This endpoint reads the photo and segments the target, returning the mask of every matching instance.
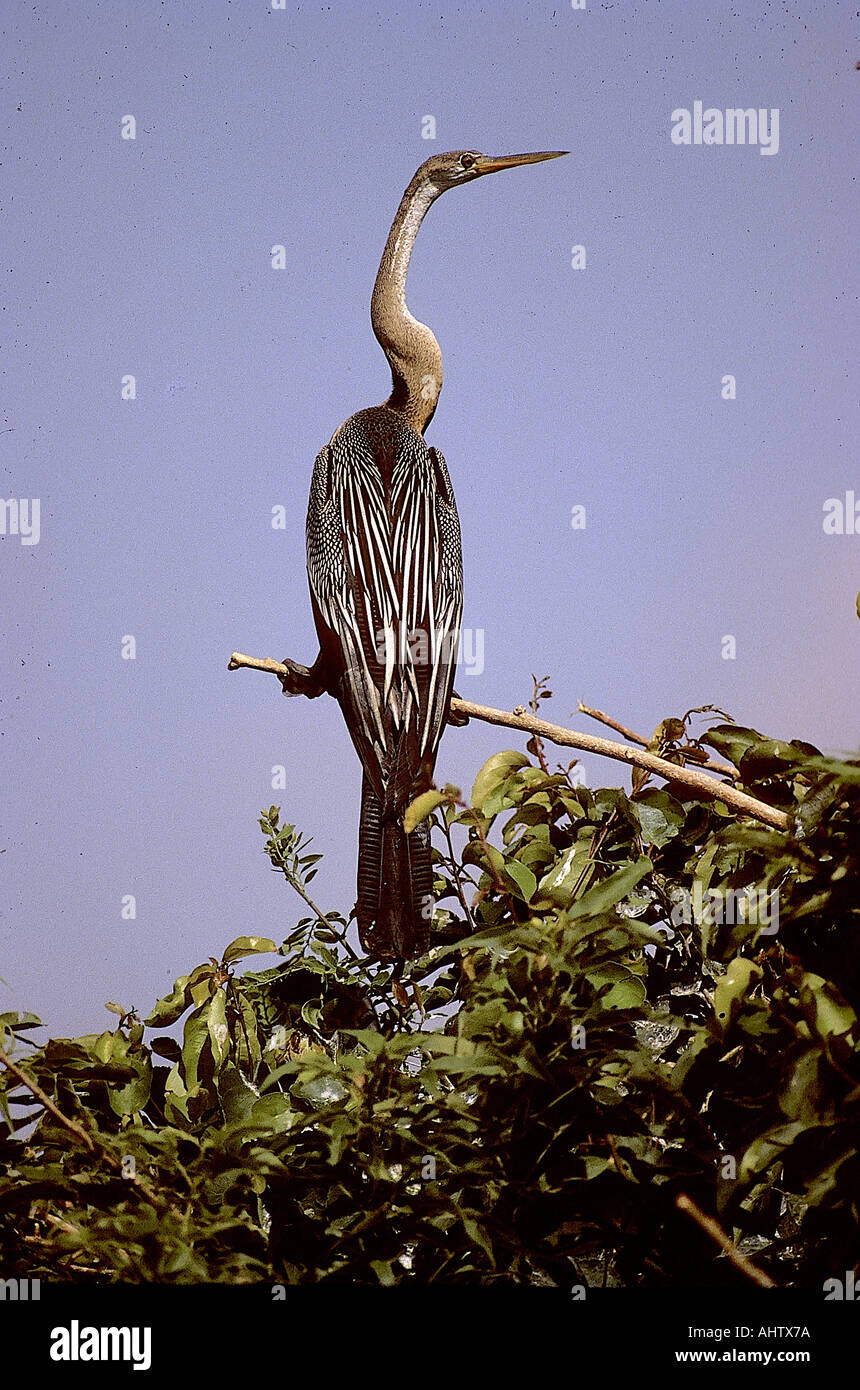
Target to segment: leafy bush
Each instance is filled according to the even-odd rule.
[[[497,754],[479,771],[469,805],[451,788],[419,798],[410,815],[435,821],[438,904],[430,953],[404,970],[357,958],[342,917],[319,911],[309,893],[317,858],[274,806],[261,819],[268,857],[311,909],[282,944],[249,933],[190,972],[144,1021],[116,1006],[116,1030],[33,1046],[34,1016],[0,1015],[0,1266],[5,1274],[68,1280],[515,1283],[558,1285],[744,1284],[749,1275],[677,1201],[683,1193],[776,1284],[815,1285],[853,1265],[858,1244],[860,1088],[858,835],[860,762],[829,759],[805,743],[776,741],[726,722],[693,740],[687,716],[660,724],[650,748],[675,762],[707,759],[706,744],[734,765],[742,789],[788,813],[788,830],[770,829],[676,783],[660,790],[636,771],[633,793],[579,786],[572,768],[550,771],[541,743]],[[274,969],[237,975],[239,961],[278,949],[285,960]]]

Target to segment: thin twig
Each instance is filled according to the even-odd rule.
[[[463,890],[459,864],[455,855],[450,827],[446,816],[443,821],[443,829],[446,839],[450,856],[449,861],[459,902],[465,914],[467,925],[473,932],[477,930],[471,911],[466,901]]]
[[[304,886],[299,875],[290,869],[288,865],[281,859],[278,865],[288,882],[311,909],[318,922],[336,934],[353,960],[357,961],[358,957],[346,938],[346,931],[341,932],[328,918],[310,896]],[[277,835],[273,834],[269,839],[277,841]],[[267,665],[261,669],[270,669]]]
[[[574,748],[643,768],[670,782],[689,787],[702,795],[716,798],[737,812],[753,817],[779,830],[789,830],[790,822],[787,814],[729,785],[717,781],[705,771],[677,765],[639,748],[617,743],[598,736],[576,732],[547,722],[525,712],[510,713],[452,697],[450,704],[454,713],[519,730],[530,735],[538,735],[558,745]],[[234,670],[243,667],[270,672],[280,677],[287,673],[287,668],[272,659],[255,659],[237,652],[232,655],[227,669]]]
[[[632,742],[647,748],[649,741],[644,737],[631,730],[603,712],[592,708],[579,701],[578,706],[579,711],[611,728]],[[698,766],[705,768],[719,775],[726,776],[734,780],[740,780],[739,771],[727,763],[720,762],[706,755],[694,760]],[[678,749],[682,755],[690,757],[689,750],[683,746]],[[696,752],[700,751],[696,744]]]
[[[613,729],[631,742],[647,747],[648,740],[607,715],[602,711],[592,708],[579,701],[578,706],[579,711]]]
[[[614,1165],[623,1179],[627,1180],[629,1175],[625,1169],[623,1161],[618,1152],[612,1136],[608,1134],[607,1139]]]
[[[19,1082],[26,1087],[55,1119],[78,1138],[91,1153],[97,1152],[97,1146],[89,1133],[77,1122],[64,1115],[49,1096],[26,1074],[0,1046],[0,1061]]]
[[[315,915],[319,923],[327,927],[333,932],[337,930],[306,891],[298,876],[287,874],[288,880],[293,888],[311,909]]]
[[[682,1193],[676,1197],[676,1206],[693,1218],[696,1222],[724,1252],[731,1262],[753,1281],[762,1287],[777,1287],[774,1280],[758,1268],[740,1252],[719,1225],[715,1219],[705,1214],[692,1199]]]
[[[157,1193],[140,1176],[126,1176],[123,1164],[116,1156],[100,1146],[82,1125],[66,1116],[38,1084],[28,1076],[0,1045],[0,1061],[12,1075],[34,1095],[51,1115],[65,1128],[79,1139],[90,1153],[99,1157],[123,1176],[124,1181],[137,1188],[141,1195],[156,1209],[165,1212],[170,1211],[170,1204]]]

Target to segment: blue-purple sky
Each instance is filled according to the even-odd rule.
[[[567,724],[580,698],[648,734],[662,717],[711,701],[772,736],[805,738],[829,750],[858,748],[860,534],[825,534],[825,502],[860,490],[855,364],[848,343],[856,321],[856,5],[838,0],[800,3],[592,0],[579,12],[567,0],[306,5],[255,0],[49,0],[3,6],[2,498],[40,499],[39,543],[1,537],[4,791],[0,1009],[35,1009],[57,1035],[112,1027],[106,999],[145,1011],[176,977],[247,931],[283,938],[302,906],[264,859],[256,815],[274,801],[326,857],[314,886],[321,905],[347,912],[353,904],[360,768],[333,700],[285,701],[272,677],[225,670],[231,650],[311,662],[316,653],[304,566],[304,519],[313,458],[344,418],[388,394],[387,366],[369,328],[369,300],[381,249],[401,193],[419,162],[445,149],[572,151],[567,159],[506,172],[445,195],[427,215],[410,272],[409,307],[433,327],[444,353],[445,387],[427,438],[447,456],[463,524],[467,628],[484,632],[484,671],[458,677],[461,695],[506,709],[529,698],[532,672],[553,677],[545,716]],[[672,143],[673,110],[779,109],[779,147]],[[468,788],[484,758],[518,738],[476,723],[445,734],[436,775]],[[620,765],[584,758],[590,784],[627,784]],[[287,767],[287,791],[271,789],[275,766]],[[586,506],[586,529],[571,529],[573,506]],[[124,375],[136,377],[136,400],[121,399]],[[572,269],[572,246],[586,247],[586,269]],[[286,269],[272,269],[271,249],[286,246]],[[124,116],[135,116],[136,140],[120,138]],[[127,894],[136,897],[136,921],[120,915]],[[727,374],[736,377],[736,400],[720,396]],[[136,659],[122,659],[124,636],[136,638]]]

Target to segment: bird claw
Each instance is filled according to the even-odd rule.
[[[310,697],[317,692],[310,689],[313,683],[313,677],[310,669],[285,657],[281,663],[288,668],[286,674],[278,677],[281,683],[283,692],[285,696],[305,695]]]
[[[319,658],[311,669],[288,658],[284,658],[281,664],[287,668],[286,674],[279,677],[284,695],[289,696],[301,695],[313,700],[321,695],[327,688],[324,668]]]
[[[463,727],[470,722],[470,716],[461,712],[453,712],[449,706],[447,722],[454,727]],[[458,692],[452,690],[451,699],[462,699]]]

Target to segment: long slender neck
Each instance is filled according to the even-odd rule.
[[[416,236],[427,210],[442,190],[419,171],[404,193],[384,249],[372,296],[371,317],[373,331],[387,358],[392,372],[393,390],[385,405],[401,414],[421,434],[433,416],[442,386],[442,356],[438,343],[430,328],[416,320],[409,312],[405,298],[406,276]]]

